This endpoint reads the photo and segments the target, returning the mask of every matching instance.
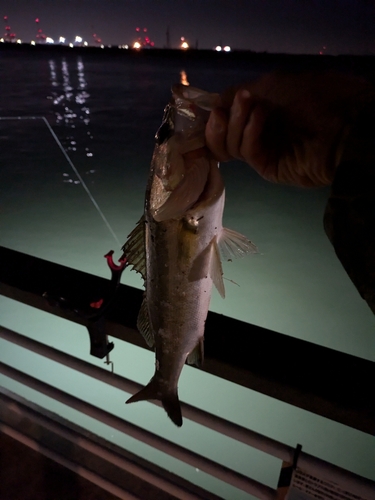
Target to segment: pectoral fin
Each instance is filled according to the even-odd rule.
[[[156,209],[153,215],[155,221],[159,222],[171,219],[175,219],[180,217],[195,204],[202,193],[208,177],[210,165],[206,158],[202,157],[193,160],[191,165],[187,168],[183,178],[171,193],[169,197],[166,201],[160,208]]]
[[[197,281],[202,279],[209,275],[218,291],[223,298],[225,297],[225,290],[223,280],[223,273],[218,245],[215,237],[207,247],[197,256],[192,264],[189,274],[189,281]]]
[[[235,257],[242,257],[249,253],[258,253],[257,247],[249,240],[243,235],[235,231],[225,228],[224,227],[218,239],[218,244],[220,252],[222,258],[226,260],[230,260]]]
[[[226,260],[230,260],[235,257],[241,257],[249,253],[257,253],[257,247],[243,235],[235,231],[225,228],[224,227],[217,241],[215,238],[211,244],[210,274],[215,285],[218,291],[223,298],[225,297],[225,290],[223,280],[223,273],[221,261],[221,257]]]
[[[225,298],[225,289],[223,279],[223,271],[220,256],[220,254],[217,242],[215,237],[211,244],[211,250],[210,271],[210,275],[212,279],[214,284],[222,298]]]

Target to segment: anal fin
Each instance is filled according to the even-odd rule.
[[[196,346],[189,354],[187,358],[187,364],[192,365],[196,365],[194,366],[200,367],[203,365],[204,355],[204,340],[205,339],[201,338]]]
[[[155,344],[155,341],[152,329],[150,324],[148,311],[147,302],[146,298],[144,298],[138,315],[137,322],[137,327],[139,331],[142,335],[147,344],[151,348],[153,348]]]

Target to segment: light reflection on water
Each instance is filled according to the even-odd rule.
[[[67,153],[76,152],[82,150],[87,158],[92,158],[94,154],[91,149],[91,142],[94,138],[90,129],[90,109],[87,102],[91,95],[86,90],[88,85],[85,76],[85,68],[81,56],[76,59],[76,67],[73,71],[78,81],[75,87],[71,82],[68,62],[64,57],[61,61],[61,67],[57,69],[57,64],[55,60],[51,59],[49,61],[51,88],[51,97],[53,105],[53,109],[56,119],[54,123],[60,127],[60,137]],[[63,182],[74,184],[80,184],[79,180],[71,178],[69,173],[65,172]],[[87,169],[85,174],[95,174],[95,169]],[[75,135],[76,130],[81,132]],[[80,130],[81,126],[84,130]]]

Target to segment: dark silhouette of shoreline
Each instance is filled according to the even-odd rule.
[[[138,62],[159,59],[163,61],[177,61],[183,63],[191,61],[202,61],[215,64],[232,66],[238,63],[246,63],[258,65],[265,68],[290,70],[294,71],[323,70],[332,70],[343,71],[363,76],[375,82],[375,55],[347,55],[291,54],[245,51],[247,50],[233,50],[229,52],[200,49],[187,49],[189,50],[159,48],[145,49],[120,48],[116,46],[107,46],[103,48],[95,46],[78,46],[70,47],[66,45],[50,44],[32,44],[0,43],[0,53],[4,58],[8,55],[14,56],[18,54],[24,56],[36,57],[48,54],[67,56],[83,55],[98,60],[102,58],[121,58]]]

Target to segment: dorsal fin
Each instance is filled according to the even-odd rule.
[[[154,334],[150,325],[149,316],[146,298],[144,298],[138,315],[137,322],[137,327],[140,333],[141,333],[147,344],[151,348],[153,348],[155,344]]]
[[[146,280],[146,272],[145,249],[145,219],[144,214],[140,219],[137,224],[133,230],[128,236],[127,240],[122,248],[124,255],[129,263],[129,264],[133,266],[133,269],[141,274],[143,279]]]

